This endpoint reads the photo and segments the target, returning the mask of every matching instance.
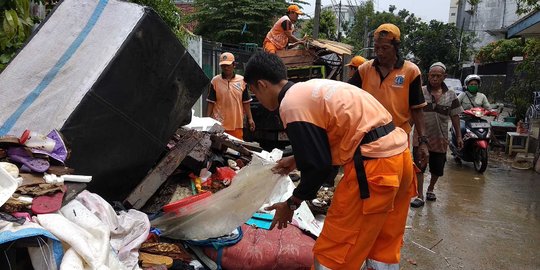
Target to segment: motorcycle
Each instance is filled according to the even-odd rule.
[[[480,173],[482,173],[487,169],[488,157],[488,149],[491,133],[491,126],[488,120],[481,118],[485,116],[497,116],[497,111],[487,110],[480,107],[476,107],[465,111],[460,117],[460,121],[463,144],[462,148],[458,149],[455,131],[453,127],[451,129],[451,134],[450,149],[455,161],[460,164],[461,160],[469,162],[473,162],[475,170]]]

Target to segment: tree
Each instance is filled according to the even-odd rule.
[[[29,0],[14,0],[10,1],[0,2],[0,23],[2,27],[0,29],[0,71],[2,71],[10,60],[14,57],[17,52],[24,44],[31,34],[34,23],[33,19],[30,14],[30,5]]]
[[[330,9],[326,9],[321,12],[320,16],[319,31],[319,38],[334,40],[336,40],[337,28],[336,21],[337,19],[334,12]],[[310,36],[313,31],[313,19],[310,19],[303,22],[301,30],[302,36],[306,35]]]
[[[354,46],[354,52],[357,53],[367,47],[366,40],[368,34],[375,30],[378,26],[384,23],[392,23],[399,27],[401,31],[401,39],[402,41],[401,48],[403,55],[409,55],[411,52],[411,44],[406,38],[408,34],[412,29],[416,29],[421,19],[404,9],[400,10],[396,14],[392,13],[397,9],[394,5],[390,5],[388,11],[379,12],[375,12],[374,9],[373,1],[366,1],[359,6],[355,14],[355,22],[348,33],[345,42]]]
[[[367,47],[365,34],[366,36],[367,32],[366,30],[371,31],[372,29],[369,25],[370,18],[374,15],[374,6],[373,1],[365,1],[360,4],[356,10],[354,22],[347,33],[346,38],[342,41],[354,46],[354,53],[358,55],[362,49]]]
[[[406,41],[410,52],[418,61],[418,65],[423,73],[427,73],[430,65],[435,62],[443,62],[447,67],[447,73],[452,74],[460,68],[461,64],[457,59],[469,59],[473,49],[468,49],[468,44],[471,44],[474,37],[472,33],[463,33],[463,38],[458,28],[453,24],[447,24],[433,19],[429,24],[422,22],[414,29],[410,29]],[[460,51],[460,44],[462,48]]]
[[[180,10],[175,6],[174,1],[166,0],[127,0],[130,2],[136,3],[142,5],[147,6],[153,9],[162,19],[166,23],[181,42],[185,44],[186,40],[187,42],[188,33],[183,26],[188,22],[188,18],[182,14],[181,10]]]
[[[540,90],[540,38],[531,38],[526,40],[525,46],[523,50],[524,60],[516,67],[516,76],[514,77],[512,85],[508,91],[506,97],[515,105],[514,113],[517,119],[524,119],[528,107],[533,101],[533,92]]]
[[[489,44],[481,48],[476,56],[476,60],[481,63],[485,63],[505,61],[510,61],[515,56],[523,56],[525,47],[525,43],[519,38],[512,39],[505,39],[496,41]]]
[[[194,4],[196,11],[192,18],[198,22],[195,32],[204,37],[211,40],[227,43],[255,43],[262,44],[265,36],[275,21],[281,16],[285,15],[288,3],[283,0],[239,0],[235,1],[223,0],[195,0]],[[301,1],[292,1],[298,3],[306,3]]]
[[[528,12],[536,11],[540,11],[540,2],[537,0],[516,0],[517,8],[516,13],[520,15],[530,13]]]
[[[468,59],[472,52],[470,45],[475,35],[471,33],[462,33],[452,24],[447,24],[433,20],[429,24],[422,21],[412,13],[404,9],[400,10],[395,13],[396,7],[391,5],[387,11],[379,12],[374,12],[373,1],[367,1],[360,5],[355,15],[355,23],[348,34],[348,38],[347,43],[353,45],[355,54],[369,46],[367,38],[378,26],[384,23],[392,23],[399,27],[401,32],[401,43],[400,48],[402,56],[406,58],[413,58],[417,60],[420,68],[425,73],[429,67],[433,62],[440,61],[446,64],[451,75],[462,63],[458,63],[458,58],[463,59]]]

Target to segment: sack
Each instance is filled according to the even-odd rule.
[[[157,218],[151,222],[152,226],[158,228],[162,231],[162,235],[170,238],[188,240],[198,240],[219,237],[228,234],[248,220],[254,213],[276,193],[281,191],[280,185],[288,177],[275,174],[270,170],[275,166],[274,162],[266,161],[255,156],[250,163],[237,172],[230,186],[204,199],[193,203]]]

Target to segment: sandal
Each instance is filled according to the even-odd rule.
[[[436,197],[435,193],[431,192],[432,191],[427,191],[426,194],[426,200],[431,201],[436,201],[437,198]]]
[[[424,206],[425,203],[424,200],[423,200],[419,198],[415,198],[410,204],[410,206],[414,208],[418,208]]]

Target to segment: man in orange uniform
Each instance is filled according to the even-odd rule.
[[[429,155],[427,145],[428,142],[425,133],[423,107],[427,105],[422,92],[421,74],[419,68],[413,63],[402,58],[399,53],[400,37],[400,31],[398,27],[392,24],[382,24],[374,31],[374,49],[376,54],[376,58],[365,63],[358,68],[358,71],[348,82],[363,89],[373,95],[391,114],[395,125],[402,128],[408,135],[411,131],[411,121],[415,126],[415,130],[418,136],[420,145],[418,148],[419,152],[419,166],[422,167],[427,163]]]
[[[300,40],[293,35],[294,29],[294,24],[298,19],[299,15],[302,15],[303,13],[297,5],[290,5],[287,10],[287,14],[282,17],[275,23],[271,29],[267,34],[265,39],[263,43],[263,47],[265,51],[271,53],[275,53],[279,50],[282,50],[286,48],[289,42],[293,43],[294,46],[302,42],[302,40]]]
[[[250,106],[251,98],[247,89],[243,76],[235,74],[235,62],[234,55],[228,52],[226,52],[220,55],[220,66],[222,71],[222,75],[217,75],[211,80],[209,92],[207,99],[208,104],[207,111],[207,116],[211,117],[221,122],[225,132],[239,139],[243,139],[243,117],[246,113],[251,132],[255,130],[255,124],[251,113]]]
[[[348,71],[349,77],[352,77],[358,71],[358,67],[363,64],[366,60],[364,57],[360,56],[354,56],[349,63],[344,66],[349,66],[349,73]]]
[[[276,210],[272,226],[285,227],[302,201],[313,199],[322,184],[333,171],[334,166],[344,166],[344,175],[337,187],[321,233],[314,247],[315,269],[359,269],[366,260],[366,266],[376,269],[399,269],[400,252],[411,195],[415,193],[413,182],[414,173],[412,158],[407,146],[407,134],[400,128],[394,127],[391,116],[375,98],[365,91],[346,83],[331,80],[315,79],[295,84],[286,80],[286,69],[282,61],[274,54],[259,52],[252,56],[246,66],[244,79],[263,106],[270,110],[278,109],[295,155],[281,159],[273,170],[284,175],[297,167],[302,172],[302,180],[288,200],[270,206],[267,210]]]

